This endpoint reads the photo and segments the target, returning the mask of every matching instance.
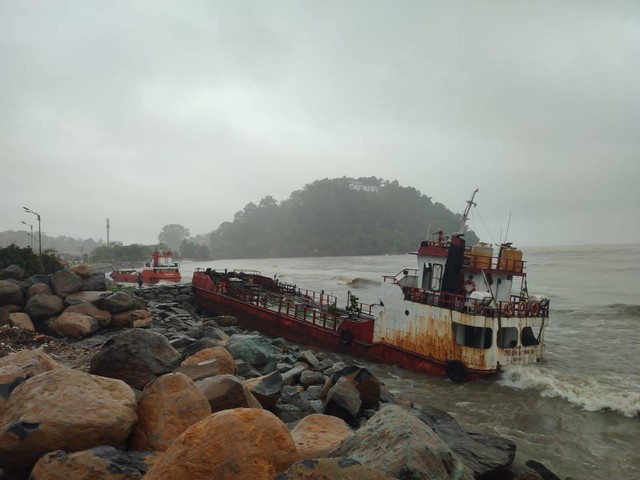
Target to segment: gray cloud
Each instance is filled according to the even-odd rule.
[[[127,243],[154,243],[163,224],[182,223],[194,233],[207,233],[249,202],[270,194],[281,200],[310,181],[325,177],[374,175],[415,187],[454,210],[461,210],[471,191],[479,185],[478,209],[496,240],[513,211],[510,239],[524,245],[639,241],[639,213],[640,92],[640,20],[638,2],[304,2],[35,2],[0,3],[0,152],[3,190],[0,229],[19,229],[24,204],[43,215],[43,230],[50,235],[105,238],[105,217],[112,218],[112,237]],[[491,240],[478,217],[476,226],[481,236]]]

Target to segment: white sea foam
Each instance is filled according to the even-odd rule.
[[[589,378],[583,378],[561,374],[545,369],[532,366],[508,366],[504,371],[499,381],[501,385],[522,390],[527,389],[532,389],[540,391],[541,395],[547,397],[559,397],[588,411],[594,411],[609,410],[617,412],[627,417],[637,417],[640,413],[640,394],[637,383],[627,378],[613,374],[605,381],[601,379]]]

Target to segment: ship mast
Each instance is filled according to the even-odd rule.
[[[474,200],[476,194],[479,190],[479,188],[476,188],[471,197],[467,202],[467,205],[464,211],[463,216],[461,220],[459,230],[457,234],[460,235],[465,234],[466,224],[471,207],[476,205],[473,200]]]

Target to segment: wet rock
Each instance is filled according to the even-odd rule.
[[[100,309],[109,311],[113,314],[136,309],[137,305],[136,299],[124,291],[119,291],[101,298],[97,301],[95,303]]]
[[[278,371],[263,376],[246,380],[243,383],[260,403],[263,408],[273,409],[281,396],[283,385],[282,376]]]
[[[320,364],[320,362],[316,357],[312,351],[308,350],[301,352],[298,358],[298,361],[301,361],[306,363],[312,368],[318,368]]]
[[[279,417],[286,423],[290,423],[301,419],[310,414],[321,413],[322,403],[309,400],[304,394],[301,388],[285,385],[283,388],[280,399],[277,404],[275,411]]]
[[[0,468],[10,471],[29,471],[42,454],[56,450],[72,451],[107,445],[116,446],[123,444],[137,420],[134,391],[121,381],[99,377],[67,368],[58,368],[32,377],[17,387],[11,394],[0,416]]]
[[[382,472],[368,467],[353,459],[343,457],[341,458],[327,458],[305,459],[294,464],[283,473],[277,476],[274,480],[380,480],[393,480],[393,478],[386,475]]]
[[[105,275],[102,273],[97,273],[82,279],[82,284],[81,291],[107,291],[107,284]]]
[[[180,354],[171,347],[167,339],[160,334],[151,331],[140,329],[132,329],[108,339],[94,356],[91,361],[90,372],[97,375],[121,379],[134,388],[142,391],[146,384],[163,374],[172,372],[178,365],[180,360]]]
[[[28,299],[37,294],[48,294],[50,295],[54,293],[51,288],[48,284],[44,283],[37,283],[30,286],[27,291],[27,299]]]
[[[218,341],[211,339],[206,338],[202,338],[192,343],[188,346],[182,351],[182,359],[185,359],[194,354],[206,348],[209,348],[223,346]]]
[[[220,342],[223,346],[227,344],[230,337],[226,333],[216,326],[204,324],[203,323],[202,327],[197,329],[196,334],[197,338],[208,338],[216,340]]]
[[[96,319],[88,315],[80,313],[69,312],[65,311],[59,316],[52,320],[49,326],[56,334],[61,337],[82,338],[90,335],[100,329],[100,324]]]
[[[78,276],[83,279],[95,274],[95,269],[89,264],[84,263],[80,264],[73,265],[68,268],[68,271],[72,272]]]
[[[62,299],[56,295],[40,294],[36,294],[27,301],[25,308],[25,313],[27,313],[33,321],[44,320],[62,312],[64,308],[64,304]]]
[[[236,318],[232,316],[217,316],[212,319],[218,326],[223,327],[229,327],[234,326],[238,323],[237,322]]]
[[[302,372],[300,376],[300,383],[306,388],[313,385],[320,385],[323,381],[324,375],[320,372],[308,370]]]
[[[524,463],[527,467],[533,470],[537,473],[545,480],[562,480],[541,463],[537,461],[533,460],[529,460]]]
[[[181,435],[150,470],[144,480],[174,479],[205,480],[213,479],[226,480],[249,479],[272,479],[277,473],[286,470],[297,458],[297,451],[286,426],[271,413],[265,410],[247,409],[240,408],[216,413],[194,425]]]
[[[139,400],[137,409],[138,421],[133,430],[130,440],[130,450],[145,450],[164,451],[188,428],[211,414],[211,408],[205,396],[187,376],[177,373],[161,376],[146,387]]]
[[[36,274],[26,279],[25,281],[31,285],[33,285],[37,283],[44,283],[50,286],[51,284],[51,278],[49,275],[41,274]]]
[[[51,275],[51,286],[55,295],[56,295],[63,299],[68,295],[81,290],[82,286],[82,279],[74,273],[68,270],[60,270]]]
[[[197,340],[193,337],[184,333],[177,333],[168,335],[168,339],[173,348],[179,349],[187,346],[191,344]]]
[[[245,379],[250,378],[254,378],[262,376],[262,374],[254,368],[248,363],[242,360],[236,360],[236,375]]]
[[[430,407],[421,407],[412,411],[418,418],[431,427],[436,434],[443,440],[474,473],[476,478],[488,478],[504,470],[513,462],[516,452],[516,446],[514,442],[505,438],[481,433],[470,432],[461,427],[454,418],[444,411]]]
[[[136,309],[112,314],[111,326],[114,328],[139,328],[149,324],[152,322],[153,318],[149,311],[145,310]]]
[[[360,394],[355,386],[348,378],[340,377],[330,390],[326,397],[323,407],[324,414],[331,415],[341,418],[351,425],[356,426],[358,414],[362,405]]]
[[[371,408],[378,409],[380,400],[380,383],[376,376],[367,369],[363,367],[355,365],[349,365],[332,374],[330,381],[326,383],[320,397],[324,399],[333,385],[335,385],[339,378],[345,378],[352,382],[358,391],[362,402],[362,408],[366,409]]]
[[[19,312],[9,314],[9,321],[10,325],[14,326],[21,329],[33,332],[35,332],[35,328],[28,314]]]
[[[219,375],[214,377],[210,377],[197,381],[196,385],[204,395],[209,403],[212,412],[218,412],[224,410],[243,407],[256,408],[262,408],[260,404],[251,393],[243,384],[241,380],[232,375]]]
[[[3,280],[13,279],[18,280],[23,280],[25,275],[25,271],[20,267],[16,265],[11,265],[1,270],[0,271],[0,281]]]
[[[222,347],[212,347],[201,350],[183,361],[180,368],[188,366],[192,366],[194,372],[198,371],[198,367],[203,367],[202,369],[214,374],[209,376],[224,374],[236,375],[236,362],[228,351]]]
[[[112,294],[111,293],[102,291],[95,291],[81,291],[70,294],[65,297],[65,303],[68,305],[75,305],[85,303],[97,304],[99,300]]]
[[[21,290],[19,286],[12,282],[8,280],[0,280],[0,305],[23,305],[23,295]]]
[[[375,469],[379,469],[389,476],[399,478],[448,478],[458,480],[473,480],[473,474],[447,445],[424,423],[401,406],[391,405],[384,407],[363,426],[356,431],[354,435],[331,453],[331,457],[349,457]]]
[[[320,392],[322,387],[319,385],[312,385],[308,387],[307,387],[304,392],[305,397],[309,399],[310,400],[320,400]]]
[[[30,480],[69,480],[78,479],[125,480],[133,480],[142,479],[158,457],[156,453],[150,452],[127,452],[108,446],[101,446],[90,449],[72,453],[68,453],[62,450],[53,451],[41,457],[34,467],[29,476]]]
[[[344,441],[354,435],[353,430],[342,420],[334,416],[319,414],[311,414],[301,420],[298,425],[290,432],[298,450],[300,459],[324,457],[328,456],[330,452],[336,448]]]
[[[251,335],[237,334],[231,336],[226,347],[235,359],[240,359],[249,363],[263,373],[269,373],[275,370],[277,362],[277,353],[267,338],[260,335]]]
[[[294,367],[289,369],[282,374],[283,382],[286,385],[294,385],[300,382],[301,375],[304,371],[308,370],[308,366],[305,362],[300,362],[300,364],[296,364]]]
[[[552,480],[553,477],[545,479],[535,470],[517,462],[513,462],[505,471],[493,476],[491,480],[495,479],[498,480]],[[569,480],[569,478],[565,479]]]
[[[96,320],[102,329],[111,323],[111,313],[107,311],[101,310],[94,305],[90,303],[78,303],[80,304],[73,305],[65,309],[65,313],[78,313],[90,316]]]

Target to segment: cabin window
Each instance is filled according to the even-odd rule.
[[[432,264],[432,268],[431,289],[439,291],[441,287],[441,281],[442,277],[443,265],[441,264]]]
[[[518,342],[518,329],[514,327],[507,327],[498,329],[497,345],[501,348],[512,348],[517,346]]]
[[[530,326],[522,327],[521,340],[523,346],[533,346],[538,345],[538,341],[534,334],[533,330]]]
[[[432,272],[430,263],[425,263],[423,269],[422,283],[421,286],[424,289],[429,289],[431,284]]]
[[[487,349],[491,347],[492,343],[492,328],[476,327],[452,322],[453,335],[456,343],[467,347]]]

